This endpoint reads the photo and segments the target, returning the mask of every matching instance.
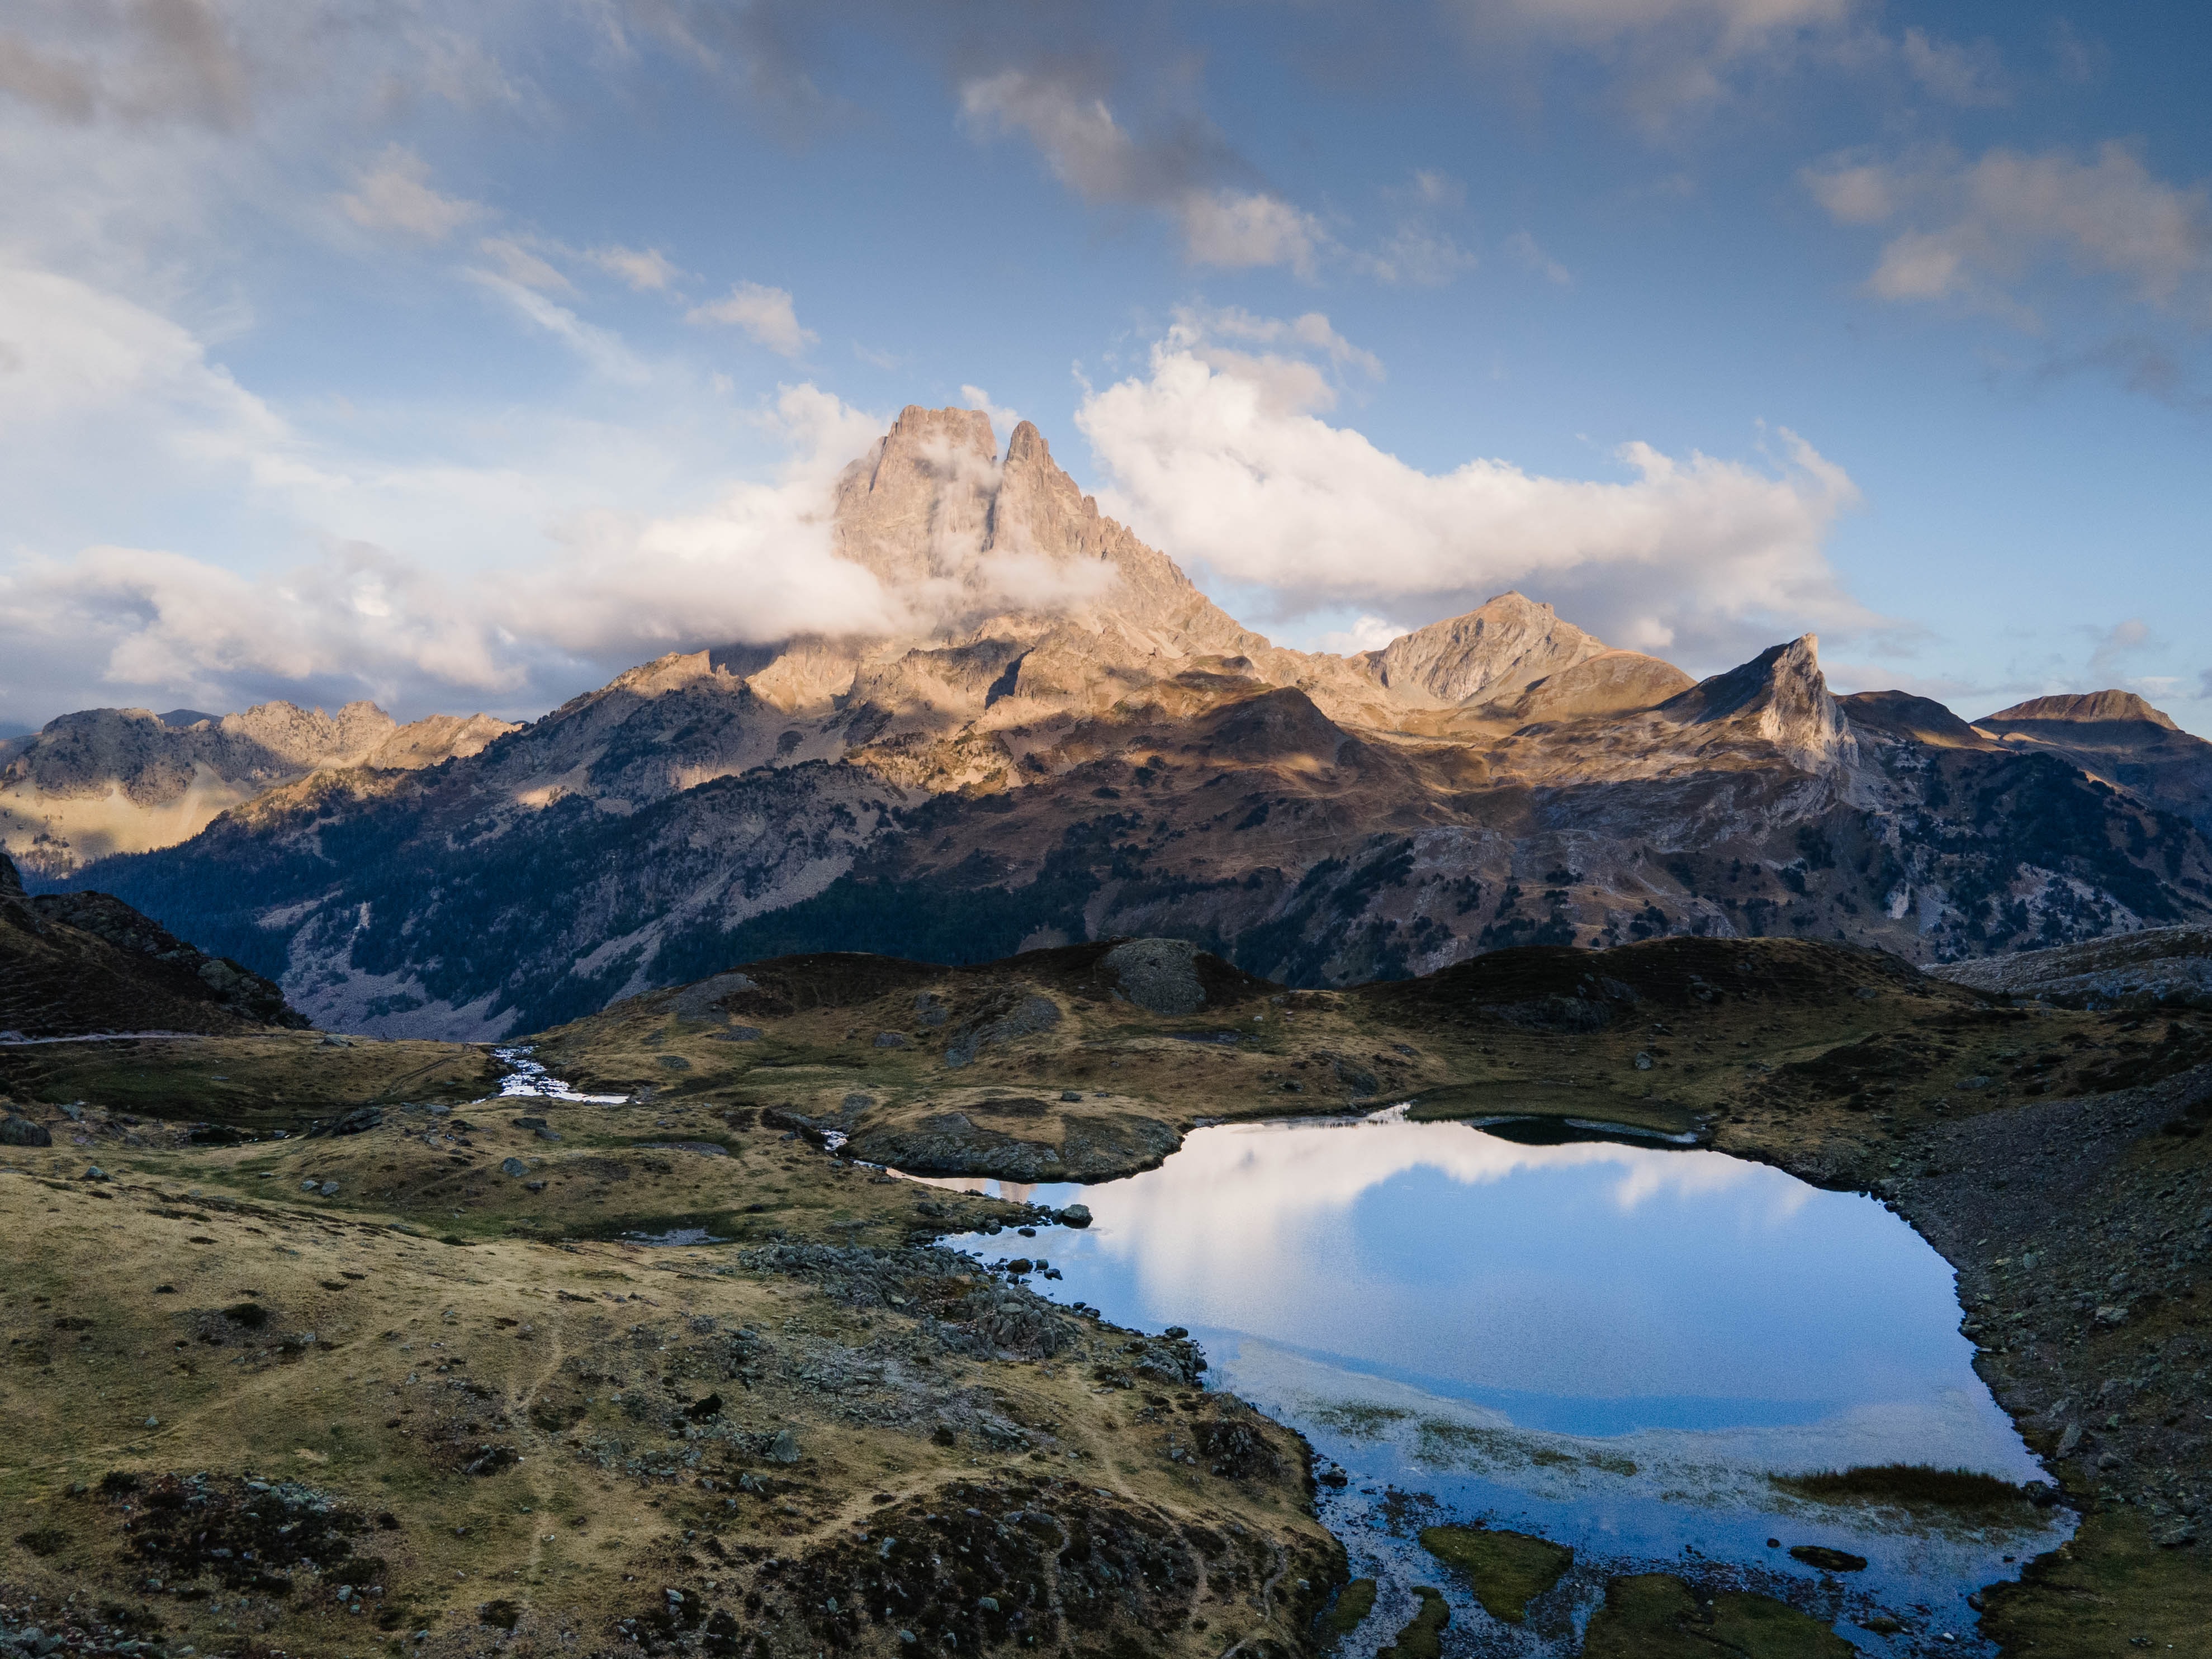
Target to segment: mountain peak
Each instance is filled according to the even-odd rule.
[[[1851,742],[1846,724],[1819,665],[1817,635],[1808,633],[1794,641],[1771,647],[1744,665],[1701,682],[1659,706],[1658,714],[1683,726],[1748,725],[1757,737],[1783,750],[1796,764],[1810,770],[1824,769]]]
[[[1993,714],[1977,724],[1987,726],[2026,723],[2098,724],[2124,722],[2146,722],[2170,731],[2179,730],[2172,720],[2136,694],[2115,688],[2087,694],[2057,695],[2033,698]]]
[[[1430,624],[1356,658],[1382,684],[1401,696],[1453,705],[1475,701],[1495,702],[1516,696],[1534,683],[1603,653],[1608,648],[1589,635],[1559,619],[1551,606],[1511,591],[1492,598],[1474,611]]]

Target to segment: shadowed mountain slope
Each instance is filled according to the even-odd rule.
[[[268,1026],[304,1027],[307,1022],[287,1006],[280,988],[233,962],[212,957],[176,938],[120,901],[96,891],[27,898],[13,863],[0,854],[0,1030],[31,1038],[145,1030],[234,1034]]]
[[[2054,753],[2082,770],[2191,819],[2199,829],[2212,833],[2212,743],[2180,730],[2171,719],[2131,692],[2109,690],[2082,696],[2037,697],[1976,721],[1976,726],[2016,750]]]

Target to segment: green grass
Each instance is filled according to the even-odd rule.
[[[1412,1620],[1400,1631],[1393,1644],[1380,1650],[1375,1659],[1441,1659],[1441,1632],[1449,1620],[1449,1608],[1440,1592],[1431,1587],[1417,1586],[1413,1592],[1420,1600],[1420,1607]]]
[[[1806,1474],[1770,1477],[1776,1486],[1797,1496],[1823,1503],[1867,1502],[1908,1509],[1984,1510],[2027,1501],[2027,1494],[2022,1487],[1986,1474],[1960,1468],[1946,1470],[1923,1465],[1887,1464]]]
[[[1420,1531],[1419,1541],[1436,1559],[1462,1573],[1469,1581],[1481,1606],[1494,1618],[1517,1625],[1524,1620],[1528,1602],[1553,1587],[1573,1564],[1572,1550],[1540,1538],[1510,1531],[1434,1525]]]
[[[1376,1595],[1376,1582],[1371,1578],[1359,1578],[1348,1583],[1339,1594],[1334,1604],[1324,1616],[1322,1626],[1323,1635],[1330,1638],[1340,1638],[1358,1627],[1371,1612]]]
[[[1605,1602],[1588,1626],[1583,1659],[1856,1659],[1856,1649],[1820,1620],[1771,1598],[1744,1592],[1722,1592],[1704,1606],[1686,1583],[1668,1574],[1648,1574],[1614,1578],[1607,1583]]]

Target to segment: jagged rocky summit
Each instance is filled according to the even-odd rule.
[[[1077,487],[1027,422],[999,449],[983,415],[913,408],[836,485],[835,544],[905,607],[891,635],[728,645],[665,656],[434,769],[322,769],[261,790],[180,846],[101,862],[80,874],[271,976],[321,1025],[395,1036],[495,1036],[545,1026],[635,993],[768,956],[830,948],[957,963],[1113,935],[1183,937],[1267,977],[1313,986],[1416,974],[1504,944],[1608,945],[1671,933],[1840,938],[1936,962],[2212,918],[2212,858],[2187,773],[2212,746],[2115,705],[2078,718],[2028,704],[1978,726],[1903,693],[1832,696],[1809,635],[1699,684],[1659,659],[1612,648],[1516,592],[1353,657],[1289,651],[1243,628]]]

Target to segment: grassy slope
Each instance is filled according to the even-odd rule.
[[[2160,1423],[2187,1398],[2186,1366],[2154,1358],[2201,1328],[2187,1261],[2148,1222],[2204,1177],[2208,1139],[2154,1133],[2160,1103],[2212,1054],[2188,1022],[1999,1008],[1874,956],[1800,942],[1665,940],[1606,953],[1504,952],[1419,982],[1295,994],[1217,969],[1197,1012],[1156,1016],[1116,999],[1094,946],[1036,953],[985,969],[946,970],[868,958],[806,958],[748,969],[751,989],[656,993],[547,1035],[541,1054],[562,1076],[652,1098],[628,1108],[533,1107],[563,1132],[558,1144],[510,1127],[521,1107],[463,1113],[479,1127],[465,1152],[404,1138],[430,1115],[394,1112],[371,1134],[210,1152],[147,1151],[133,1179],[349,1215],[421,1310],[461,1294],[452,1263],[520,1294],[575,1271],[699,1273],[698,1263],[599,1242],[565,1250],[520,1237],[604,1239],[658,1219],[704,1222],[722,1236],[896,1242],[911,1230],[956,1224],[918,1212],[914,1187],[873,1182],[747,1123],[765,1109],[893,1140],[957,1111],[990,1156],[1133,1167],[1200,1120],[1370,1107],[1410,1096],[1425,1115],[1567,1115],[1681,1131],[1827,1184],[1881,1189],[1960,1267],[1990,1382],[2039,1448],[2055,1446],[2060,1396],[2087,1399],[2112,1374],[2153,1379],[2128,1399],[2129,1429],[2096,1429],[2061,1472],[2090,1512],[2069,1554],[1994,1598],[1990,1626],[2020,1652],[2104,1651],[2092,1630],[2145,1634],[2197,1615],[2205,1591],[2202,1547],[2151,1547],[2179,1494],[2206,1486],[2203,1438]],[[1018,1371],[1060,1442],[1162,1477],[1182,1466],[1129,1450],[1164,1437],[1170,1405],[1102,1407],[1074,1362]],[[1990,1197],[2049,1131],[2014,1132],[2069,1099],[2097,1122],[2135,1122],[2075,1190],[2044,1195],[2012,1231]],[[1297,1551],[1322,1549],[1291,1480],[1208,1490],[1202,1503]],[[418,1097],[392,1081],[422,1062],[398,1044],[288,1054],[301,1079],[327,1063],[356,1068],[314,1098]],[[714,1318],[760,1320],[771,1288],[865,1346],[854,1311],[805,1284],[708,1274],[688,1296],[734,1298]],[[2120,1252],[2152,1291],[2129,1323],[2096,1326],[2051,1287],[2109,1272]],[[125,1057],[85,1053],[17,1091],[100,1100],[134,1086]],[[686,1528],[713,1510],[671,1490],[648,1517],[648,1491],[594,1475],[586,1507],[671,1528],[665,1505],[694,1503]],[[948,1066],[945,1045],[1034,999],[1049,1000],[1058,1022],[979,1045],[970,1064]],[[121,1426],[68,1462],[76,1480],[124,1457]],[[976,1449],[947,1461],[909,1433],[895,1453],[949,1479]],[[377,1224],[391,1218],[477,1243],[466,1249],[409,1242]],[[198,1116],[244,1109],[201,1082],[173,1095]],[[635,1149],[655,1137],[720,1140],[733,1158]],[[543,1194],[489,1172],[507,1155],[532,1160]],[[1184,1524],[1200,1495],[1133,1491]],[[825,1480],[824,1492],[887,1478],[860,1461]],[[80,1187],[43,1199],[69,1214],[106,1208]],[[422,1489],[447,1504],[481,1486],[443,1474]],[[214,1445],[192,1467],[235,1466],[246,1449]],[[307,1174],[339,1183],[334,1199],[297,1197]],[[2040,1264],[2021,1273],[2021,1228],[2033,1229]],[[16,1162],[70,1175],[70,1159],[26,1152]],[[65,1482],[55,1467],[31,1494],[47,1504]],[[820,1407],[794,1395],[789,1420],[818,1422]],[[445,1595],[443,1630],[475,1604]],[[913,1316],[878,1307],[868,1317],[905,1329]],[[2107,1447],[2126,1454],[2118,1475],[2094,1462]],[[3,1571],[20,1583],[37,1565],[19,1553]],[[253,1109],[277,1112],[284,1089],[269,1088]],[[453,1050],[454,1084],[481,1053]],[[1235,1030],[1235,1045],[1177,1040]],[[132,1255],[141,1280],[164,1256]],[[550,1469],[550,1443],[520,1468]],[[523,1555],[490,1571],[532,1572]]]

